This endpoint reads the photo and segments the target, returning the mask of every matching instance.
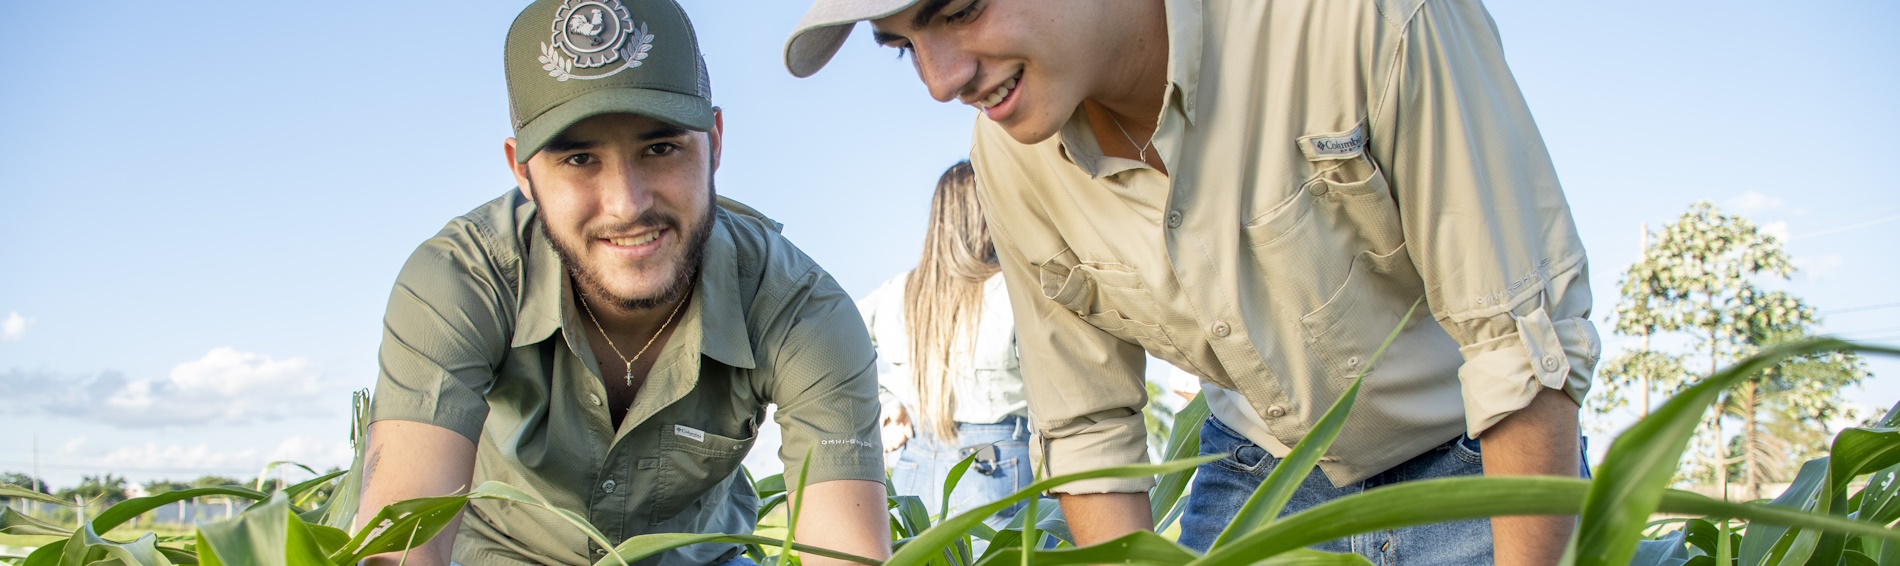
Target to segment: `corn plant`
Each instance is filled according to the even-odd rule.
[[[241,485],[187,490],[117,503],[86,524],[69,529],[0,508],[0,533],[65,536],[19,560],[29,566],[109,564],[225,564],[347,565],[371,554],[404,551],[432,538],[472,499],[501,499],[545,508],[612,552],[596,565],[624,564],[695,543],[743,544],[753,556],[773,565],[798,564],[802,555],[817,555],[866,564],[971,566],[1120,563],[1171,566],[1233,566],[1263,564],[1370,564],[1360,556],[1310,551],[1304,547],[1357,533],[1503,515],[1580,515],[1563,564],[1570,566],[1623,565],[1825,565],[1900,564],[1900,478],[1900,405],[1875,426],[1847,429],[1834,438],[1829,457],[1808,462],[1788,492],[1771,502],[1734,503],[1667,488],[1701,417],[1724,390],[1787,357],[1834,351],[1900,355],[1900,350],[1817,338],[1766,349],[1686,389],[1617,437],[1593,480],[1550,477],[1470,477],[1421,480],[1367,491],[1282,517],[1285,502],[1339,433],[1360,390],[1360,375],[1263,483],[1205,555],[1146,530],[1087,547],[1073,547],[1054,505],[1038,505],[1039,495],[1068,483],[1091,478],[1160,476],[1151,496],[1158,528],[1179,518],[1181,493],[1194,468],[1217,457],[1194,458],[1206,405],[1193,403],[1179,414],[1164,463],[1120,466],[1042,479],[1009,497],[953,515],[929,516],[917,496],[890,496],[891,528],[897,543],[892,557],[883,561],[796,543],[796,530],[781,539],[750,534],[659,534],[635,536],[613,546],[581,516],[540,502],[505,484],[489,482],[461,495],[416,499],[391,504],[351,536],[334,497],[329,509],[299,507],[300,497],[324,483],[337,483],[339,497],[354,490],[354,469],[265,493]],[[188,537],[161,538],[148,534],[126,543],[100,536],[131,518],[173,501],[214,494],[259,502],[232,520],[206,525]],[[791,527],[800,512],[782,475],[753,482],[761,497],[761,517],[791,499]],[[1028,506],[1004,529],[992,529],[983,522],[997,512],[1024,500]],[[0,487],[0,496],[64,503],[21,488]],[[946,481],[946,497],[972,462],[966,458]],[[1649,520],[1658,513],[1696,517],[1659,526]]]

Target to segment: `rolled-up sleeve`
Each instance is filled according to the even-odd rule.
[[[829,276],[813,266],[778,317],[782,332],[774,354],[769,395],[778,406],[775,416],[784,438],[779,454],[789,481],[794,482],[809,453],[812,461],[806,484],[845,479],[884,481],[881,439],[878,430],[879,401],[874,356],[864,321],[847,294]]]
[[[1082,273],[1053,274],[1024,255],[1018,227],[1032,207],[1017,201],[1024,192],[992,184],[1011,175],[991,167],[1010,167],[1005,155],[987,159],[980,142],[974,152],[977,180],[1014,315],[1018,352],[1029,412],[1037,437],[1030,454],[1041,474],[1055,476],[1113,466],[1148,462],[1143,408],[1146,403],[1144,350],[1138,345],[1123,341],[1085,322],[1078,314],[1051,300],[1043,285],[1044,278],[1082,277]],[[1155,484],[1153,477],[1092,479],[1065,484],[1054,491],[1071,494],[1144,492]],[[1021,226],[1026,233],[1039,227]],[[1014,143],[998,139],[987,143]],[[1037,245],[1042,248],[1060,248],[1054,245]],[[977,136],[987,135],[979,126]],[[1037,239],[1033,244],[1051,244]]]
[[[1592,308],[1585,253],[1547,150],[1505,60],[1499,36],[1488,14],[1477,0],[1426,0],[1406,25],[1402,54],[1383,109],[1388,127],[1382,132],[1375,126],[1371,136],[1374,154],[1392,181],[1412,259],[1421,273],[1436,320],[1459,342],[1464,362],[1459,372],[1469,434],[1475,436],[1527,404],[1542,389],[1560,389],[1580,404],[1588,390],[1601,345],[1589,317]]]
[[[379,374],[371,409],[372,421],[403,420],[443,426],[477,442],[488,412],[485,395],[508,348],[510,320],[504,317],[500,298],[506,293],[502,280],[473,238],[456,232],[469,227],[459,221],[424,243],[408,259],[397,278],[388,303],[379,355]]]

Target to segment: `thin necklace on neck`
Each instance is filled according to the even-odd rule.
[[[1154,140],[1152,133],[1147,143],[1141,144],[1136,144],[1132,137],[1125,129],[1116,117],[1113,112],[1104,107],[1101,109],[1110,116],[1111,120],[1124,135],[1131,145],[1137,147],[1139,159],[1145,163],[1146,162],[1145,151],[1150,147]]]
[[[575,297],[589,317],[600,331],[612,350],[625,364],[626,372],[625,377],[627,386],[631,386],[634,378],[633,365],[652,345],[687,301],[686,297],[682,298],[665,321],[641,349],[630,359],[625,357],[617,348],[602,325],[591,311],[582,293],[576,292]]]

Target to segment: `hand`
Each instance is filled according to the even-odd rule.
[[[885,453],[897,451],[902,448],[913,434],[913,430],[906,410],[903,406],[899,405],[895,413],[885,415],[881,424],[881,430]]]

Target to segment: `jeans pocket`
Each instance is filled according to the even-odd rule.
[[[1466,464],[1482,466],[1482,449],[1480,440],[1462,435],[1450,443],[1453,454]]]
[[[1200,455],[1225,455],[1214,464],[1238,473],[1251,474],[1259,472],[1268,459],[1273,458],[1265,450],[1215,418],[1209,417],[1202,430]]]

